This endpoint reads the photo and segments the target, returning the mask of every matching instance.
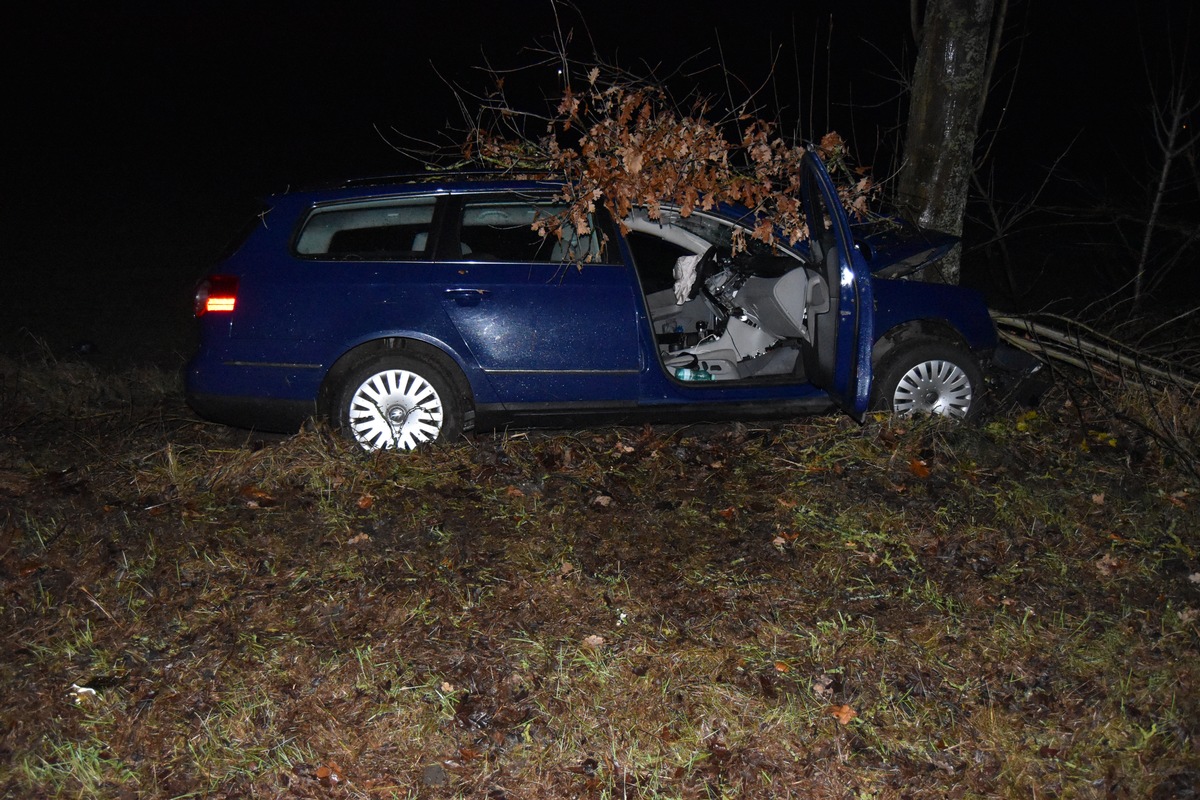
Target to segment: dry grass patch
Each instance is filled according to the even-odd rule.
[[[1200,716],[1200,563],[1195,488],[1157,446],[1097,445],[1098,415],[1081,428],[1079,409],[1053,398],[1038,412],[999,415],[974,428],[942,422],[817,418],[785,424],[489,436],[410,454],[365,456],[322,429],[268,442],[193,421],[170,391],[137,390],[112,417],[89,412],[108,389],[54,400],[52,383],[27,375],[4,396],[5,410],[42,408],[0,437],[0,563],[5,639],[0,674],[6,701],[0,737],[4,792],[10,796],[581,797],[1176,797],[1200,779],[1196,721]]]

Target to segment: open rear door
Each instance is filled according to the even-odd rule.
[[[864,259],[854,246],[846,213],[839,201],[833,182],[818,157],[811,150],[804,160],[802,185],[810,235],[811,269],[817,273],[828,289],[828,309],[815,314],[808,322],[810,341],[803,354],[807,380],[827,392],[851,416],[860,420],[868,408],[872,375],[871,351],[874,339],[873,304],[869,271]]]

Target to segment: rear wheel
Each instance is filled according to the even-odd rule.
[[[461,434],[463,421],[462,403],[453,387],[453,383],[438,365],[425,359],[412,356],[387,355],[375,358],[352,370],[341,385],[333,412],[333,423],[366,450],[391,449],[410,450],[424,443],[449,440]]]
[[[935,414],[961,419],[972,418],[978,413],[983,385],[982,372],[976,359],[968,350],[951,342],[932,340],[920,340],[899,346],[884,357],[876,368],[871,406],[876,410],[891,411],[899,415],[907,415],[916,413]]]

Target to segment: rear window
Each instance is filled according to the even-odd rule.
[[[412,198],[365,201],[318,208],[310,214],[296,240],[295,251],[302,256],[344,259],[397,260],[424,260],[428,258],[429,239],[436,200],[433,196]]]

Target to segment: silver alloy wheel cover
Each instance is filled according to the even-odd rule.
[[[964,419],[970,411],[973,398],[973,388],[969,377],[963,369],[953,362],[940,359],[930,359],[914,365],[900,378],[893,392],[892,407],[897,414],[928,413]]]
[[[420,374],[400,369],[388,369],[370,375],[354,391],[350,399],[348,411],[348,423],[355,440],[365,449],[412,449],[420,444],[436,440],[443,427],[445,410],[442,400],[433,385]]]

